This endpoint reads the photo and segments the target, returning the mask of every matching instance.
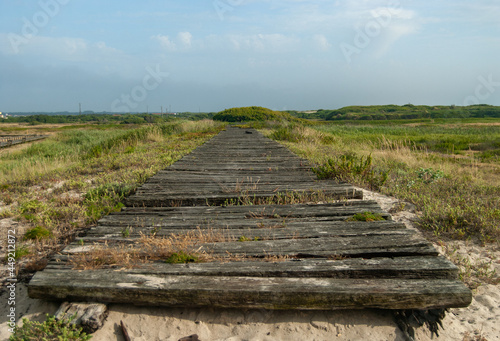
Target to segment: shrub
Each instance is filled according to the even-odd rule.
[[[39,226],[36,227],[31,229],[26,232],[24,236],[24,240],[36,240],[43,239],[51,237],[52,233],[47,229],[43,227]]]
[[[84,202],[87,207],[87,215],[89,218],[89,222],[95,222],[103,216],[112,212],[120,211],[125,206],[121,201],[134,192],[137,186],[135,185],[129,185],[121,183],[113,183],[111,184],[106,184],[90,190],[86,193]]]
[[[377,171],[372,164],[372,156],[360,157],[353,153],[349,152],[337,157],[328,159],[325,164],[313,168],[319,179],[332,179],[340,181],[353,182],[360,182],[368,184],[371,189],[378,189],[384,185],[388,178],[388,172]]]
[[[70,323],[75,317],[65,320],[63,319],[58,321],[55,317],[47,314],[47,317],[45,322],[32,321],[24,318],[22,327],[16,326],[14,329],[14,333],[10,336],[9,341],[43,340],[50,341],[83,341],[90,340],[92,336],[82,332],[82,328]]]

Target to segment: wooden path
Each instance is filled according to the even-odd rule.
[[[42,135],[0,135],[0,148],[6,148],[15,145],[44,139],[48,136]]]
[[[374,202],[360,200],[363,194],[349,185],[316,180],[307,162],[255,131],[231,127],[167,169],[153,177],[128,199],[127,206],[123,211],[103,218],[82,240],[75,241],[52,259],[44,271],[36,273],[29,285],[29,297],[58,300],[95,301],[169,306],[286,309],[329,309],[352,308],[415,309],[462,307],[471,304],[471,293],[457,278],[458,268],[439,254],[432,245],[415,232],[396,222]],[[74,270],[72,260],[93,249],[126,250],[128,246],[139,252],[154,251],[152,257],[161,255],[161,247],[144,246],[144,239],[190,241],[188,248],[210,261],[200,263],[168,264],[163,258],[126,269],[120,264],[94,270]],[[379,214],[384,220],[367,222],[349,220],[354,214],[367,211]],[[317,204],[307,202],[334,198],[338,200]]]

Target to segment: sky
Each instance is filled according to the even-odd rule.
[[[349,105],[406,104],[445,105],[500,104],[500,2],[496,0],[316,0],[141,0],[0,0],[0,112],[21,112],[78,111],[80,103],[83,110],[125,112],[186,112],[217,112],[227,108],[256,105],[278,110],[334,109]]]

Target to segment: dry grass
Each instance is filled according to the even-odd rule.
[[[209,243],[226,242],[235,241],[235,238],[229,233],[222,229],[214,229],[210,228],[204,229],[197,227],[198,228],[178,234],[173,234],[167,237],[158,237],[155,232],[147,236],[141,232],[139,238],[134,244],[122,243],[117,243],[112,245],[104,244],[94,244],[89,251],[76,253],[71,255],[69,261],[74,269],[85,270],[117,267],[126,268],[133,268],[143,264],[155,261],[166,260],[174,254],[182,254],[194,256],[200,262],[205,262],[214,261],[220,258],[203,251],[201,245]]]
[[[236,193],[245,195],[251,191],[253,191],[257,190],[260,179],[254,182],[252,177],[247,177],[246,180],[241,180],[237,179],[235,184],[232,186],[227,186],[223,184],[218,184],[221,188],[223,193]]]
[[[258,237],[251,239],[236,239],[233,233],[224,229],[198,228],[186,232],[165,237],[159,237],[154,233],[147,235],[142,233],[135,243],[115,243],[111,245],[107,243],[93,245],[85,251],[72,253],[69,257],[69,263],[75,270],[90,270],[110,268],[136,268],[152,262],[163,261],[169,263],[169,259],[174,255],[183,255],[200,262],[231,262],[254,261],[279,262],[290,260],[292,257],[285,255],[278,255],[267,253],[262,258],[249,257],[243,254],[232,254],[228,252],[223,255],[215,255],[205,249],[206,244],[243,241],[251,242],[266,239]]]

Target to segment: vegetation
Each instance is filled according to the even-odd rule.
[[[54,316],[49,316],[47,313],[46,321],[42,322],[32,321],[25,318],[23,319],[23,323],[22,327],[16,326],[13,334],[10,336],[9,341],[45,340],[50,341],[84,341],[89,340],[93,337],[82,331],[82,328],[71,323],[72,319],[68,320],[62,319],[58,321]]]
[[[115,123],[130,124],[160,123],[174,119],[175,117],[171,115],[164,115],[164,116],[149,114],[93,114],[70,115],[71,114],[63,115],[58,115],[38,114],[34,113],[34,114],[22,116],[11,116],[4,119],[0,119],[0,123],[26,123],[31,125],[50,124],[79,123],[89,123],[91,122],[101,124]]]
[[[372,156],[359,156],[350,151],[346,153],[329,159],[323,165],[313,168],[319,179],[332,179],[337,180],[340,182],[360,182],[368,185],[371,189],[378,190],[387,180],[388,176],[388,172],[378,172],[372,164]]]
[[[27,240],[31,239],[32,240],[48,238],[51,236],[51,232],[47,229],[43,227],[39,226],[37,226],[27,231],[24,236],[24,239]]]
[[[402,121],[387,121],[383,124],[376,121],[366,122],[362,125],[343,122],[343,125],[333,124],[317,125],[317,130],[330,134],[331,138],[337,137],[346,142],[351,140],[354,144],[361,140],[374,145],[375,148],[385,148],[392,144],[416,149],[455,155],[468,155],[473,154],[482,161],[495,160],[500,160],[500,126],[497,119],[488,119],[444,120],[426,121],[428,122]]]
[[[263,130],[267,135],[283,143],[296,153],[308,159],[316,165],[315,170],[320,177],[334,178],[340,181],[348,181],[361,186],[372,188],[414,204],[421,213],[418,225],[440,238],[477,239],[484,243],[498,243],[500,235],[500,160],[496,155],[500,138],[500,126],[488,119],[482,120],[475,119],[472,123],[468,120],[461,124],[454,120],[449,123],[442,121],[420,125],[398,125],[390,121],[385,124],[366,121],[364,125],[349,125],[325,124],[308,127],[296,124],[277,124]],[[446,141],[447,147],[442,146]]]
[[[284,120],[288,120],[292,121],[295,119],[288,114],[289,113],[274,111],[266,108],[255,106],[250,107],[232,108],[220,112],[213,116],[213,119],[218,121],[233,122],[265,121],[267,120],[270,121],[275,120],[279,121]]]
[[[171,264],[172,264],[195,263],[200,261],[199,257],[195,254],[190,254],[183,251],[179,251],[179,252],[174,253],[169,257],[167,258],[165,262]]]
[[[453,105],[447,106],[432,106],[407,104],[402,106],[394,105],[358,106],[351,106],[345,107],[335,110],[325,110],[321,109],[312,114],[306,115],[297,113],[295,116],[306,118],[319,118],[329,120],[359,120],[363,121],[370,120],[391,120],[414,119],[458,118],[485,118],[489,117],[496,118],[500,118],[500,107],[488,105],[474,105],[463,107]]]
[[[93,224],[102,216],[122,208],[124,199],[147,179],[161,169],[165,168],[220,131],[225,125],[211,121],[177,121],[159,124],[125,128],[119,124],[102,126],[90,125],[79,125],[50,128],[51,137],[43,141],[11,149],[4,149],[0,155],[0,213],[19,221],[21,226],[28,227],[23,239],[18,241],[19,258],[23,259],[22,264],[29,270],[36,270],[43,266],[45,257],[73,239],[77,233]],[[50,129],[44,126],[28,128],[35,132],[39,129]]]

